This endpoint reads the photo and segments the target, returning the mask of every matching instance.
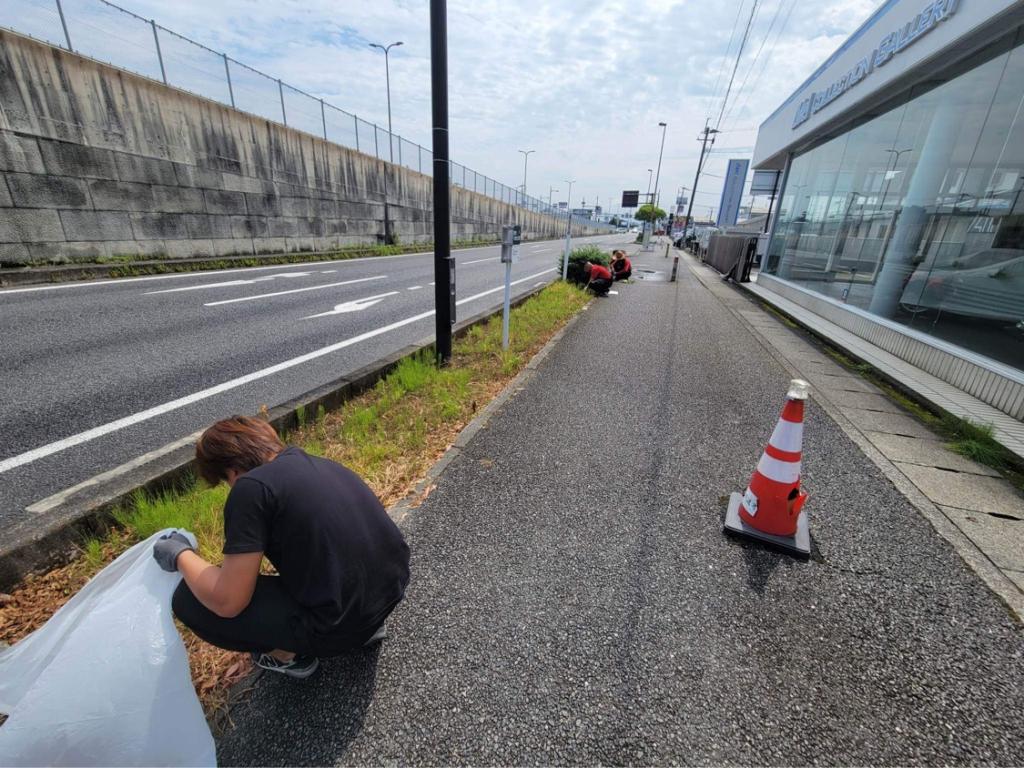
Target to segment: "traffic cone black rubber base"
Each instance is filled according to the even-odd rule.
[[[723,529],[725,533],[751,539],[768,545],[773,548],[803,559],[808,559],[810,555],[810,535],[806,515],[803,511],[799,514],[796,533],[793,537],[779,536],[765,533],[744,523],[740,516],[739,511],[742,498],[741,494],[735,492],[730,495],[729,505]]]

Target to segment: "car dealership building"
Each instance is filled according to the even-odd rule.
[[[780,171],[780,187],[769,242],[755,289],[762,297],[799,310],[823,333],[848,334],[924,373],[920,381],[936,380],[987,405],[999,426],[1018,433],[1024,448],[1024,430],[1012,429],[1024,416],[1024,2],[1002,0],[888,0],[802,85],[760,127],[753,160],[754,169]]]

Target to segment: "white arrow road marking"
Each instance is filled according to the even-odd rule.
[[[230,380],[214,386],[67,437],[0,461],[0,474],[73,447],[176,410],[267,377],[416,322],[434,316],[434,310],[430,310],[293,358],[263,369]],[[456,304],[461,305],[502,290],[504,286],[500,286],[460,300]],[[513,285],[535,279],[556,270],[553,268],[513,281]]]
[[[190,291],[214,288],[229,287],[253,284],[260,282],[272,281],[278,278],[290,278],[305,277],[311,275],[311,272],[293,272],[265,276],[249,279],[235,280],[189,286],[153,291],[148,291],[143,295],[151,295]]]
[[[336,305],[333,310],[328,311],[308,316],[302,319],[308,319],[340,314],[360,311],[368,308],[378,303],[387,297],[398,294],[398,290],[386,293],[351,301]]]
[[[329,284],[312,286],[301,288],[255,295],[205,303],[204,306],[210,307],[241,302],[257,300],[284,295],[323,289],[371,281],[385,279],[387,275],[356,279]]]

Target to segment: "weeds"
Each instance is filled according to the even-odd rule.
[[[1019,458],[995,439],[993,425],[962,418],[946,412],[936,413],[916,399],[895,386],[872,365],[855,360],[828,344],[822,344],[821,348],[827,355],[846,368],[868,380],[892,400],[946,440],[946,447],[953,452],[996,470],[1020,490],[1024,490],[1024,466]]]

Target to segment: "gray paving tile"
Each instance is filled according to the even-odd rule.
[[[842,407],[846,407],[897,414],[906,415],[904,410],[884,395],[878,394],[837,390],[828,391],[822,390],[822,393]]]
[[[840,409],[860,431],[873,431],[929,439],[935,439],[935,434],[918,422],[906,415],[844,407],[839,403]]]
[[[999,568],[1017,571],[1024,571],[1024,521],[999,519],[988,514],[941,506],[944,512]],[[1020,581],[1014,581],[1020,586]]]
[[[808,372],[809,380],[812,384],[826,388],[833,388],[841,390],[874,393],[878,394],[878,389],[858,377],[845,374],[841,375],[837,375],[826,373],[822,373]]]
[[[1010,515],[1024,521],[1024,500],[1006,480],[950,471],[908,463],[896,462],[899,468],[930,500],[939,505],[984,512]]]
[[[947,449],[941,440],[910,437],[873,431],[864,431],[865,436],[891,461],[909,463],[942,468],[968,473],[995,477],[999,477],[999,473],[990,468],[972,461]]]

